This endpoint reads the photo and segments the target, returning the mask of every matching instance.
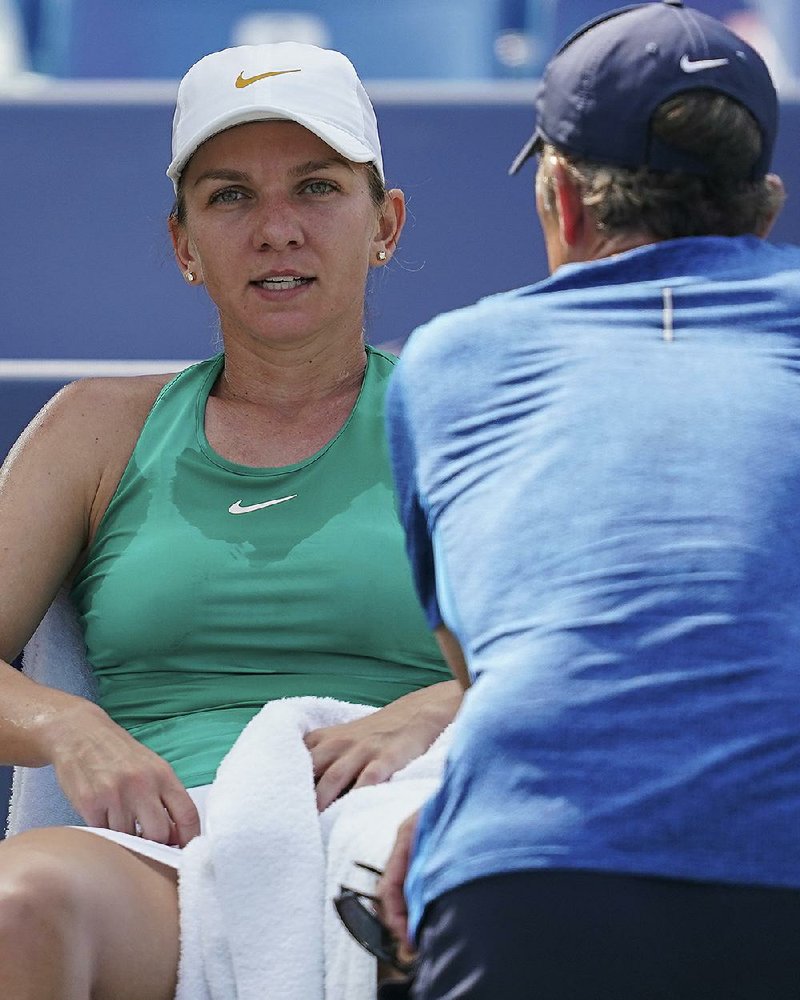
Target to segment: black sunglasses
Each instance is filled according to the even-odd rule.
[[[378,901],[376,896],[341,884],[339,894],[332,900],[337,912],[346,929],[359,944],[380,961],[387,964],[404,975],[412,975],[417,962],[406,962],[400,959],[397,954],[398,943],[380,919],[375,909],[375,905]],[[356,866],[377,876],[383,875],[382,871],[366,863],[354,862]]]

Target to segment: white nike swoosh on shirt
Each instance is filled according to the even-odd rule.
[[[687,53],[681,57],[680,64],[680,69],[686,73],[694,73],[699,71],[721,67],[729,63],[729,58],[721,58],[698,60],[695,61],[691,60]]]
[[[296,494],[251,505],[242,505],[241,500],[237,500],[228,508],[228,512],[235,515],[249,513],[294,499],[297,495]]]

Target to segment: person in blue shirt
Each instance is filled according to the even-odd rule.
[[[769,170],[777,126],[776,91],[761,57],[717,21],[672,0],[620,9],[572,36],[551,60],[537,94],[537,128],[511,169],[536,156],[536,202],[552,271],[550,278],[435,319],[413,333],[390,385],[387,418],[400,509],[419,597],[452,667],[466,688],[440,790],[402,829],[379,888],[384,918],[400,940],[409,932],[420,953],[413,1000],[562,998],[566,1000],[788,1000],[800,996],[800,667],[800,250],[764,241],[783,200],[782,184]]]

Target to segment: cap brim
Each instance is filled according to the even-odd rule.
[[[539,151],[543,143],[543,139],[537,128],[534,133],[522,148],[517,156],[512,163],[508,171],[509,176],[515,175],[528,160]]]

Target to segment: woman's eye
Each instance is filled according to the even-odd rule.
[[[220,203],[227,204],[236,202],[242,199],[244,196],[243,192],[235,188],[226,188],[212,194],[210,201],[211,204]]]
[[[304,191],[313,195],[323,195],[331,192],[337,189],[335,184],[333,182],[326,180],[312,180],[304,186]]]

